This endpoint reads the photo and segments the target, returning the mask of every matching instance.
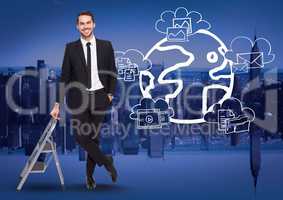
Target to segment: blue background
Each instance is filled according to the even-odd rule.
[[[158,41],[165,36],[154,30],[154,24],[164,10],[174,10],[178,7],[185,7],[189,10],[199,11],[212,25],[211,31],[220,37],[227,46],[233,38],[239,35],[247,36],[252,38],[256,32],[258,37],[265,37],[271,42],[276,58],[271,66],[281,69],[283,47],[282,34],[283,4],[278,0],[261,1],[253,0],[207,1],[200,0],[148,1],[127,1],[49,0],[40,1],[36,0],[16,1],[2,1],[0,9],[0,68],[35,65],[38,59],[43,59],[51,67],[61,67],[65,44],[79,38],[75,25],[77,14],[83,10],[91,10],[95,15],[96,25],[95,34],[98,38],[110,40],[113,44],[115,50],[138,49],[145,53]],[[281,199],[283,195],[282,188],[283,181],[282,172],[283,165],[282,158],[282,142],[278,144],[279,150],[265,150],[262,154],[262,167],[256,194],[250,173],[249,164],[249,152],[240,148],[235,151],[212,151],[171,152],[161,159],[149,159],[143,151],[137,156],[121,155],[115,156],[115,162],[119,172],[119,183],[113,186],[104,170],[100,168],[95,172],[98,182],[98,187],[95,193],[85,193],[84,184],[84,163],[78,161],[76,154],[60,155],[66,182],[66,193],[61,193],[58,178],[54,166],[44,176],[36,175],[29,179],[22,193],[15,193],[18,176],[26,158],[16,152],[8,156],[6,152],[1,152],[0,159],[0,191],[5,198],[18,199],[54,199],[61,198],[76,199],[80,198],[91,199],[98,197],[102,199],[153,199],[157,198],[166,199],[255,199]]]
[[[49,65],[58,67],[62,64],[62,59],[65,43],[75,40],[80,36],[75,27],[75,20],[78,13],[83,10],[90,10],[95,14],[96,22],[95,36],[112,41],[115,50],[125,50],[131,48],[135,48],[140,50],[145,53],[158,41],[164,36],[156,31],[155,32],[154,25],[156,20],[158,20],[161,13],[166,10],[174,10],[178,7],[185,7],[189,10],[194,10],[200,12],[206,20],[210,22],[212,26],[211,31],[220,37],[225,43],[227,47],[233,38],[239,35],[253,37],[256,29],[258,37],[265,37],[271,42],[273,50],[277,56],[274,62],[274,66],[279,67],[281,62],[283,46],[281,37],[283,32],[281,24],[283,4],[278,0],[263,1],[253,0],[237,0],[223,1],[219,0],[209,1],[200,0],[196,1],[181,0],[167,1],[131,1],[125,0],[119,1],[111,0],[106,2],[102,1],[72,0],[47,0],[43,1],[31,0],[25,1],[5,1],[1,3],[0,14],[0,66],[18,66],[35,64],[37,59],[44,59]]]

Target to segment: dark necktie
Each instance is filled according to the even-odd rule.
[[[89,68],[90,70],[91,66],[91,51],[90,47],[91,43],[89,42],[86,44],[87,48],[87,65]]]
[[[88,41],[86,45],[87,47],[87,67],[89,71],[88,76],[88,86],[90,89],[91,85],[91,51],[90,47],[91,43],[89,42]]]

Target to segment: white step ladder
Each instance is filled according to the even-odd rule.
[[[56,150],[56,144],[53,140],[52,134],[57,123],[56,119],[52,118],[44,130],[37,144],[32,153],[28,159],[25,166],[20,175],[20,181],[17,187],[17,189],[19,192],[22,188],[30,173],[45,173],[46,170],[52,158],[54,159],[62,188],[64,188],[64,179]],[[46,162],[37,162],[38,159],[41,153],[45,153],[49,156],[48,157]]]

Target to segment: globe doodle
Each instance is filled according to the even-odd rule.
[[[153,64],[158,57],[160,62],[164,62],[164,68],[156,74],[155,66],[148,70],[144,70],[140,72],[139,81],[140,88],[143,98],[154,98],[154,91],[157,86],[174,85],[174,90],[164,95],[164,100],[170,105],[179,105],[184,104],[180,109],[186,113],[186,108],[189,105],[193,105],[200,113],[196,115],[192,114],[176,114],[170,117],[170,122],[181,124],[193,124],[205,122],[203,115],[212,109],[213,104],[222,102],[231,97],[234,83],[234,74],[232,71],[232,62],[225,58],[225,54],[228,50],[223,41],[215,34],[205,29],[201,29],[188,37],[187,41],[183,42],[173,41],[168,40],[168,38],[164,38],[157,42],[147,53],[144,58],[152,61]],[[200,70],[204,72],[203,74],[208,77],[208,81],[196,83],[188,79],[190,70]],[[222,92],[219,98],[213,102],[209,102],[209,92],[212,90],[218,90]],[[198,92],[201,97],[200,101],[191,100],[195,102],[189,103],[193,90]],[[194,86],[199,86],[199,89],[185,89]],[[144,81],[145,77],[149,80],[145,86]],[[181,98],[183,102],[181,104],[176,101]],[[176,109],[174,113],[178,113]]]

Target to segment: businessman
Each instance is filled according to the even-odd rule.
[[[110,107],[114,92],[117,78],[117,74],[115,64],[114,54],[111,42],[98,39],[94,36],[95,23],[93,14],[88,11],[84,11],[77,16],[76,27],[80,33],[80,39],[66,45],[62,68],[62,72],[60,82],[60,86],[64,85],[64,94],[66,94],[66,107],[72,116],[71,123],[77,143],[87,152],[86,175],[86,187],[91,190],[95,189],[96,183],[93,174],[96,165],[105,167],[111,177],[114,183],[117,179],[117,172],[114,166],[112,157],[109,157],[103,154],[99,147],[99,131],[106,112]],[[59,119],[59,111],[64,101],[64,96],[59,95],[60,99],[54,106],[50,114],[54,118]]]

